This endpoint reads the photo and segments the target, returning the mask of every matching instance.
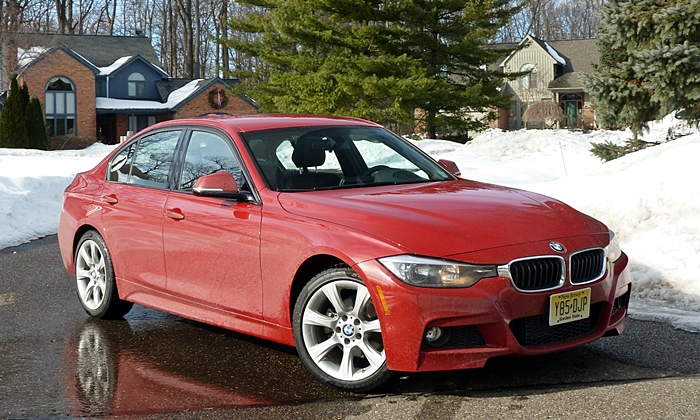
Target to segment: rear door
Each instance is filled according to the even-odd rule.
[[[107,180],[100,199],[103,208],[102,217],[104,229],[103,235],[107,241],[117,276],[157,290],[165,290],[166,281],[162,239],[163,213],[166,200],[169,193],[170,174],[178,141],[183,131],[170,129],[151,133],[131,143],[113,158],[108,167]]]

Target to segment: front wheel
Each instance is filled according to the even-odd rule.
[[[387,368],[380,323],[368,290],[355,272],[348,268],[333,268],[318,274],[304,287],[295,305],[293,319],[293,329],[296,346],[302,361],[312,374],[325,384],[345,391],[358,392],[367,392],[380,386],[390,378],[392,373]]]
[[[96,231],[88,231],[80,238],[75,257],[75,272],[77,291],[80,302],[87,313],[94,317],[110,319],[121,317],[130,311],[134,303],[121,300],[118,295],[112,263],[106,244],[101,236]]]

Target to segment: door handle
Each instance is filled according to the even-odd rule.
[[[115,204],[118,203],[118,199],[116,195],[114,194],[108,194],[110,195],[105,195],[101,196],[100,200],[105,203],[111,204]]]
[[[175,208],[177,209],[166,209],[164,212],[166,216],[172,219],[177,220],[182,220],[186,217],[185,216],[181,211],[182,210]]]

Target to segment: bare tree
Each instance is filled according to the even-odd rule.
[[[166,72],[174,77],[211,77],[219,74],[220,69],[224,75],[231,68],[243,69],[250,68],[255,64],[250,58],[235,51],[225,45],[225,41],[231,37],[248,35],[232,34],[228,26],[228,19],[241,13],[241,6],[233,0],[0,0],[0,36],[7,32],[54,33],[104,35],[134,35],[138,33],[150,38]]]
[[[530,0],[512,20],[501,31],[494,41],[499,42],[518,42],[528,35],[547,40],[580,39],[595,38],[600,21],[598,16],[605,0]],[[516,6],[521,1],[513,0],[510,7]]]

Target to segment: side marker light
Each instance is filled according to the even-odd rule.
[[[390,310],[384,294],[380,286],[378,284],[376,287],[377,293],[378,295],[384,311],[385,316],[386,315],[390,315]]]

